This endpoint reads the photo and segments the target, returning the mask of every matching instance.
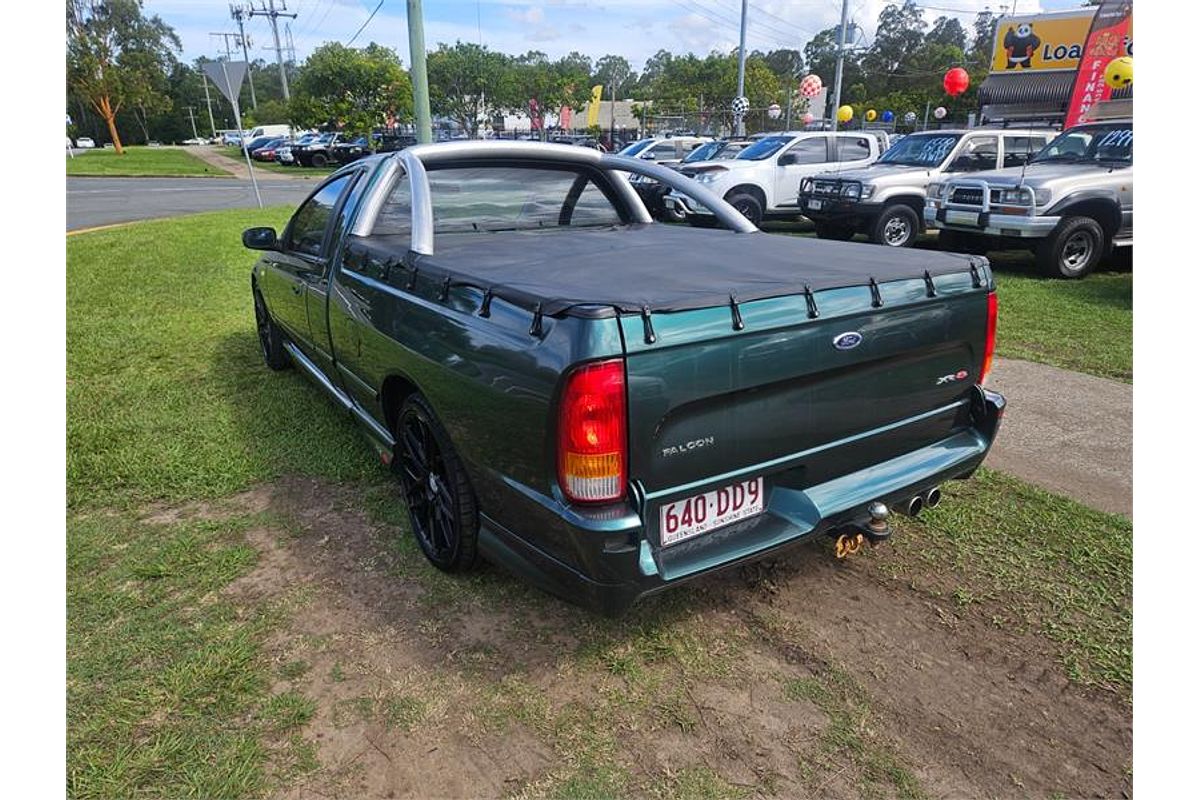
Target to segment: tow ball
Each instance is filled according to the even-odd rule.
[[[890,513],[888,507],[883,502],[875,501],[868,506],[869,521],[865,525],[853,523],[836,535],[835,546],[835,554],[838,559],[843,559],[860,551],[865,541],[875,545],[891,537],[891,529],[888,519]]]

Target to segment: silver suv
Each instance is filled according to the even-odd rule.
[[[815,223],[817,235],[822,238],[848,240],[857,233],[865,233],[873,242],[896,247],[911,246],[923,229],[921,216],[928,183],[937,181],[950,174],[973,173],[1022,163],[1055,135],[1050,129],[1021,129],[976,128],[919,132],[908,135],[894,144],[874,163],[862,169],[824,173],[805,180],[799,188],[799,210]]]
[[[1092,271],[1100,259],[1114,247],[1132,246],[1133,163],[1132,158],[1133,124],[1131,119],[1081,124],[1062,133],[1030,160],[1026,167],[985,172],[929,185],[924,214],[927,223],[942,230],[941,237],[952,250],[975,251],[1007,248],[1033,248],[1040,268],[1049,276],[1078,279]]]

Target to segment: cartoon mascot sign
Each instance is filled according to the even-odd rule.
[[[1003,44],[1007,57],[1006,69],[1021,68],[1030,68],[1034,53],[1041,44],[1041,39],[1035,34],[1031,23],[1024,22],[1014,27],[1010,26],[1004,37]]]

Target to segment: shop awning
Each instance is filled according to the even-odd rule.
[[[980,104],[986,106],[1062,104],[1064,109],[1069,100],[1076,72],[1071,70],[1059,71],[996,73],[990,74],[979,87]]]

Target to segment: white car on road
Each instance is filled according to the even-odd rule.
[[[705,185],[740,211],[756,225],[769,218],[794,217],[801,213],[797,200],[801,179],[835,168],[851,169],[866,166],[880,156],[879,140],[869,132],[798,131],[764,136],[729,160],[701,162],[683,166],[680,171]],[[711,212],[677,192],[670,192],[665,201],[667,205],[683,211],[689,222],[699,225],[714,224]]]
[[[95,147],[95,142],[89,137],[79,137],[76,141],[76,147],[83,149],[90,149]]]

